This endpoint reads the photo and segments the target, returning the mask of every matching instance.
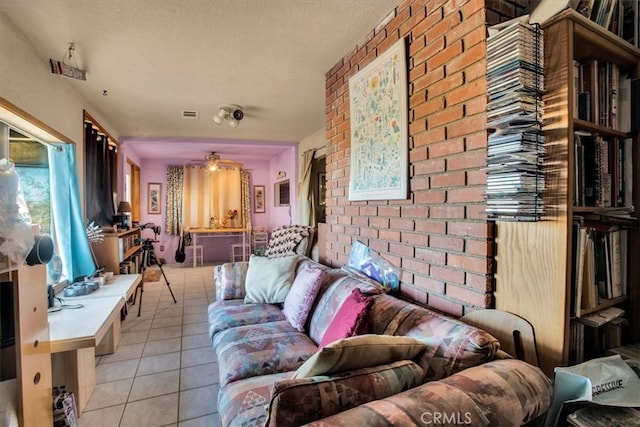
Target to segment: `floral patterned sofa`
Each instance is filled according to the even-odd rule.
[[[552,383],[540,369],[521,361],[512,359],[499,350],[499,343],[489,333],[454,319],[384,293],[380,284],[351,276],[341,270],[324,266],[304,257],[294,269],[297,276],[305,267],[323,270],[322,282],[303,331],[294,328],[284,316],[281,304],[245,303],[245,283],[249,262],[226,263],[215,268],[216,301],[209,306],[209,332],[218,358],[220,383],[218,410],[223,426],[271,425],[281,427],[307,424],[333,426],[374,425],[520,425],[540,421],[551,404]],[[339,308],[355,289],[371,297],[366,334],[332,343],[320,350],[318,346]],[[300,375],[300,370],[329,351],[339,351],[338,361],[349,369],[317,375]],[[389,351],[394,355],[388,360],[383,360]],[[399,355],[406,347],[410,353]]]

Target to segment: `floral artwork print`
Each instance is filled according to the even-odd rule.
[[[407,181],[408,177],[407,156],[408,135],[407,128],[407,105],[406,60],[404,39],[403,38],[349,80],[351,143],[351,158],[349,200],[403,199],[407,197]]]

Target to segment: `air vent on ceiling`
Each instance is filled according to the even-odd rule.
[[[182,118],[189,119],[197,119],[198,117],[198,113],[197,111],[187,110],[182,110]]]

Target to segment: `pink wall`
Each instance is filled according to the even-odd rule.
[[[271,160],[269,166],[269,183],[266,188],[267,202],[267,211],[271,210],[272,212],[269,216],[269,225],[271,230],[282,225],[288,225],[294,223],[296,219],[298,170],[297,159],[297,147],[285,151],[277,157]],[[290,182],[290,193],[291,203],[290,207],[275,207],[274,190],[274,184],[285,180],[287,178]],[[280,170],[286,174],[286,178],[282,179],[276,179]]]
[[[245,162],[244,167],[251,173],[251,197],[253,197],[253,186],[258,185],[264,185],[266,194],[266,213],[258,213],[251,212],[252,225],[267,227],[270,231],[281,225],[287,225],[296,218],[297,170],[297,147],[290,147],[277,157],[258,162]],[[165,262],[170,263],[175,262],[175,254],[178,244],[178,236],[169,236],[165,232],[166,167],[177,164],[170,159],[142,159],[125,143],[121,144],[118,169],[119,177],[118,193],[122,199],[125,191],[124,178],[125,172],[130,168],[126,160],[129,159],[140,167],[141,171],[140,205],[140,224],[151,222],[161,227],[161,232],[155,245],[155,252],[158,258],[164,258]],[[238,239],[232,238],[209,238],[204,241],[204,261],[230,260],[230,244]],[[291,190],[291,207],[274,207],[274,184],[283,180],[276,177],[281,170],[285,173],[290,182]],[[147,209],[147,190],[149,182],[162,183],[162,214],[148,214]],[[150,229],[144,229],[141,237],[148,238],[155,237]]]

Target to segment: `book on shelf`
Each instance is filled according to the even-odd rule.
[[[617,318],[621,317],[625,314],[624,310],[617,307],[608,307],[608,308],[594,312],[584,316],[581,316],[578,321],[583,324],[590,327],[599,327],[608,323]]]
[[[606,406],[594,404],[590,404],[568,415],[567,420],[570,425],[577,427],[609,427],[613,426],[620,427],[635,427],[640,425],[640,410],[628,407]]]

